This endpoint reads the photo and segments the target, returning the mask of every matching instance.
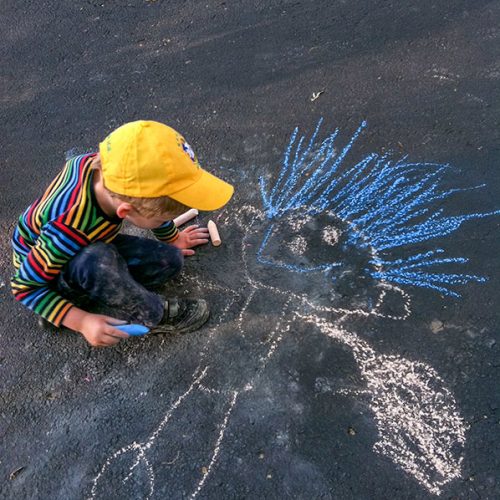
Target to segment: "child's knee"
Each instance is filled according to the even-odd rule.
[[[77,260],[84,261],[90,261],[95,262],[107,256],[111,253],[113,253],[113,248],[109,245],[102,242],[95,242],[85,247],[79,251],[73,259],[72,262]]]
[[[64,274],[69,280],[72,285],[78,285],[85,289],[95,281],[96,276],[101,276],[105,272],[109,272],[117,266],[119,256],[116,250],[110,245],[100,242],[96,242],[82,249],[68,264]]]

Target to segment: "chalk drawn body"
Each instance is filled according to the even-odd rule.
[[[363,128],[364,122],[346,146],[338,152],[334,147],[337,131],[315,146],[319,126],[306,146],[303,137],[296,143],[296,130],[284,155],[283,166],[271,189],[265,179],[260,179],[264,210],[247,205],[218,218],[218,223],[225,226],[229,238],[241,237],[242,279],[246,286],[236,291],[219,285],[219,289],[227,295],[227,304],[221,314],[221,321],[210,330],[207,343],[189,387],[168,409],[162,421],[144,441],[131,443],[110,455],[93,481],[91,497],[96,497],[103,478],[117,460],[128,454],[130,465],[123,481],[142,484],[144,498],[151,498],[155,491],[154,465],[149,460],[153,447],[161,447],[160,434],[167,433],[169,420],[182,404],[207,395],[220,401],[221,412],[213,416],[218,422],[211,449],[200,469],[200,476],[189,497],[194,498],[200,493],[217,465],[235,406],[243,394],[250,392],[286,334],[299,322],[310,325],[351,352],[364,384],[360,392],[367,398],[378,432],[374,450],[389,459],[433,494],[440,494],[448,483],[461,476],[466,427],[454,397],[438,373],[428,364],[398,355],[379,352],[349,326],[355,318],[383,318],[403,322],[411,313],[410,295],[399,287],[403,284],[435,290],[445,295],[459,296],[453,285],[485,281],[481,276],[429,271],[436,267],[466,263],[464,258],[444,257],[441,249],[391,258],[391,251],[451,234],[466,220],[485,217],[497,212],[445,217],[431,206],[434,201],[444,199],[459,190],[440,191],[439,179],[446,166],[426,163],[410,163],[404,158],[392,163],[389,157],[370,154],[353,167],[344,168],[344,159]],[[256,331],[252,322],[262,302],[275,305],[278,312],[266,332]],[[220,322],[233,311],[231,339]],[[222,359],[230,360],[221,370]],[[219,342],[222,331],[226,337]]]

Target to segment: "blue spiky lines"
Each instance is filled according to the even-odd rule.
[[[468,259],[461,257],[436,257],[444,250],[438,249],[411,255],[405,258],[391,259],[391,251],[398,248],[405,250],[412,245],[424,243],[436,238],[447,236],[457,230],[464,222],[499,214],[499,210],[494,211],[450,216],[445,215],[442,209],[435,208],[437,201],[444,200],[458,192],[485,187],[481,185],[465,189],[444,190],[440,187],[443,174],[451,166],[437,163],[409,162],[407,156],[395,160],[390,154],[371,153],[350,167],[346,159],[354,144],[367,125],[364,120],[344,147],[336,147],[336,140],[339,134],[338,128],[318,144],[317,138],[323,120],[321,118],[308,142],[304,136],[298,138],[298,127],[294,130],[284,153],[282,167],[271,189],[264,178],[260,177],[260,189],[267,218],[271,221],[276,221],[297,210],[306,215],[316,215],[326,211],[332,212],[351,227],[350,243],[370,247],[373,257],[367,270],[374,278],[389,282],[432,289],[449,296],[460,296],[450,286],[467,284],[472,281],[483,282],[486,278],[474,275],[431,272],[434,266],[466,263]]]

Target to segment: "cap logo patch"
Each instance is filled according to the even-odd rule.
[[[189,155],[190,159],[194,162],[196,162],[195,154],[193,150],[189,144],[187,142],[183,142],[182,145],[183,150]]]

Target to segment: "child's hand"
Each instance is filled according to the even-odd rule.
[[[209,234],[207,228],[202,228],[197,225],[193,225],[188,227],[184,230],[179,233],[179,237],[172,243],[172,245],[182,250],[182,254],[185,256],[190,256],[195,254],[195,250],[191,250],[192,247],[207,243],[208,243]]]
[[[80,331],[90,345],[97,347],[103,347],[117,344],[121,339],[128,338],[128,334],[117,329],[113,325],[125,324],[126,322],[107,316],[87,313],[82,320]]]

